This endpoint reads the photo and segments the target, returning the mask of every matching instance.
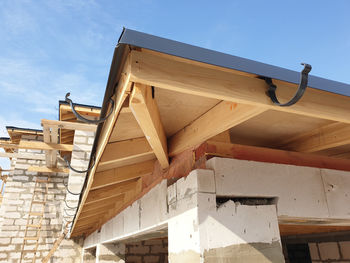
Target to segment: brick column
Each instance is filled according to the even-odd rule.
[[[97,246],[96,253],[97,263],[125,263],[125,245],[123,244],[98,244]]]
[[[226,202],[216,202],[214,172],[210,170],[197,170],[190,173],[188,177],[179,180],[176,185],[169,188],[170,213],[174,215],[169,221],[168,227],[169,255],[169,262],[173,263],[188,262],[204,262],[208,263],[215,262],[259,262],[263,263],[274,262],[284,262],[281,245],[275,205],[244,205],[233,201],[228,198]]]
[[[92,146],[94,139],[95,134],[92,132],[80,131],[76,130],[74,137],[74,144],[70,163],[73,168],[77,170],[85,170],[88,168]],[[86,175],[86,173],[78,173],[71,170],[70,169],[68,183],[68,188],[71,193],[67,191],[66,198],[66,203],[64,206],[64,211],[62,211],[64,215],[65,221],[72,221],[77,210],[79,199],[79,193],[80,193],[84,183]]]

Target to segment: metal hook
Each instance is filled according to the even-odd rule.
[[[276,95],[276,91],[277,87],[272,83],[272,79],[270,78],[265,78],[265,82],[269,85],[269,90],[268,88],[267,94],[275,105],[282,106],[290,106],[298,102],[303,95],[307,87],[308,81],[308,75],[312,68],[311,65],[305,63],[301,63],[304,67],[304,68],[301,73],[301,77],[300,82],[298,89],[296,93],[291,100],[286,103],[283,104],[279,102]]]
[[[71,166],[66,156],[65,155],[64,159],[66,163],[70,170],[71,170],[77,173],[86,173],[88,172],[94,167],[95,163],[95,156],[91,159],[93,159],[93,162],[91,166],[85,170],[76,170],[75,168],[71,167]]]
[[[111,105],[111,109],[109,113],[103,118],[98,120],[92,120],[85,118],[78,113],[75,109],[75,104],[70,98],[69,100],[70,92],[68,92],[65,96],[65,101],[69,103],[73,113],[77,118],[78,119],[84,122],[91,124],[98,124],[103,122],[112,114],[114,107],[114,102],[112,98],[110,98],[109,102]]]

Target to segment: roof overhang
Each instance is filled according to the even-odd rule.
[[[88,174],[83,190],[78,211],[74,220],[72,236],[91,233],[145,193],[169,171],[176,156],[190,149],[194,149],[207,140],[219,134],[228,143],[232,142],[243,145],[292,151],[298,154],[309,154],[321,158],[330,158],[332,163],[334,158],[350,158],[350,114],[350,85],[345,84],[309,75],[309,85],[302,99],[296,104],[290,107],[281,107],[274,105],[266,94],[267,86],[262,77],[270,77],[278,88],[278,97],[287,101],[296,91],[301,73],[293,71],[153,36],[124,28],[114,54],[100,116],[105,117],[109,111],[113,111],[110,117],[98,127],[91,156],[95,156],[96,164]],[[108,103],[111,97],[114,101],[114,108]]]

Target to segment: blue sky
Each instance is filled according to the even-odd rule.
[[[350,0],[327,1],[323,0],[303,1],[252,0],[238,1],[161,1],[145,0],[141,1],[55,0],[0,0],[0,136],[7,136],[5,125],[40,128],[40,118],[57,119],[58,100],[63,99],[66,92],[70,91],[72,100],[80,103],[101,105],[113,52],[123,26],[148,33],[263,62],[300,71],[300,62],[307,62],[313,66],[312,74],[350,84]],[[0,165],[7,166],[4,160],[0,160]]]

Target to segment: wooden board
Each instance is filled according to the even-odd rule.
[[[332,123],[331,121],[288,113],[269,110],[231,129],[230,128],[231,139],[233,143],[241,144],[264,147],[277,148],[281,142],[292,137],[323,126]]]
[[[299,235],[312,234],[327,233],[343,231],[350,231],[350,226],[339,226],[319,225],[303,225],[283,224],[279,224],[280,234],[282,236],[290,236]]]

